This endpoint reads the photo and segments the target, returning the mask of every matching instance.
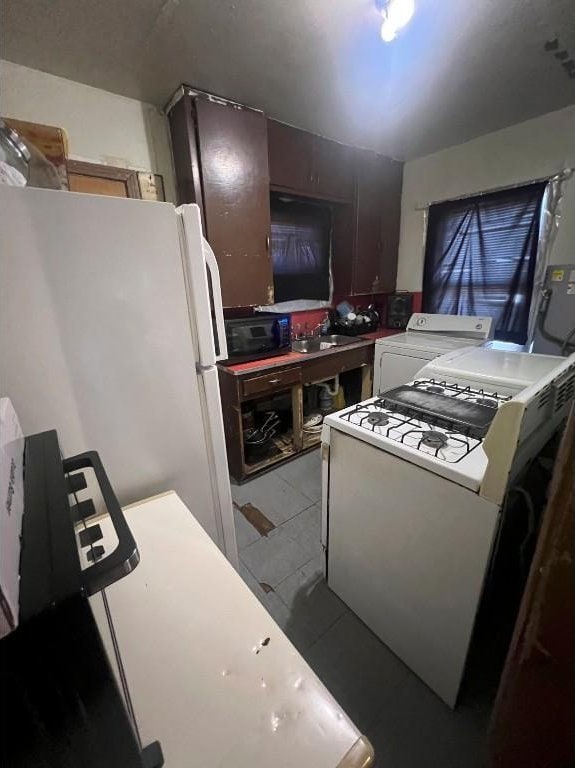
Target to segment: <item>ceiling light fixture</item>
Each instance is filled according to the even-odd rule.
[[[396,38],[399,31],[406,26],[412,17],[415,9],[415,4],[414,0],[376,0],[376,6],[383,18],[381,30],[381,36],[384,42],[390,42]]]

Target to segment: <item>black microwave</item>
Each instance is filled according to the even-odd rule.
[[[290,352],[291,336],[291,315],[268,312],[261,312],[249,317],[225,319],[225,328],[229,363],[234,363],[260,359]]]

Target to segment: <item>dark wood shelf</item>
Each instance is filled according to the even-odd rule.
[[[283,462],[297,453],[291,434],[286,436],[278,437],[271,440],[278,452],[259,461],[252,463],[245,462],[244,467],[246,476],[250,476],[256,473],[261,472],[279,463]]]

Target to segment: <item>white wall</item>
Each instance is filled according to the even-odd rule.
[[[0,112],[3,116],[65,128],[68,137],[70,158],[155,172],[163,176],[167,201],[175,201],[174,177],[168,133],[167,120],[154,105],[138,101],[5,61],[0,61]]]
[[[397,286],[399,290],[421,291],[422,285],[425,231],[425,217],[422,208],[430,203],[548,177],[565,168],[575,168],[575,105],[510,127],[479,138],[406,163],[404,167],[401,224]],[[566,183],[562,209],[562,217],[551,257],[551,263],[575,263],[575,175]]]

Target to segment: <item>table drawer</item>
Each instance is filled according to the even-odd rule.
[[[351,349],[344,348],[331,355],[327,355],[322,358],[316,358],[309,361],[305,366],[303,370],[303,384],[312,383],[330,377],[334,377],[341,373],[368,365],[371,365],[373,361],[373,346],[365,346]]]
[[[267,374],[243,379],[241,386],[241,390],[243,398],[248,398],[267,393],[284,389],[301,382],[301,367],[291,367],[291,368],[280,370],[270,370]]]

